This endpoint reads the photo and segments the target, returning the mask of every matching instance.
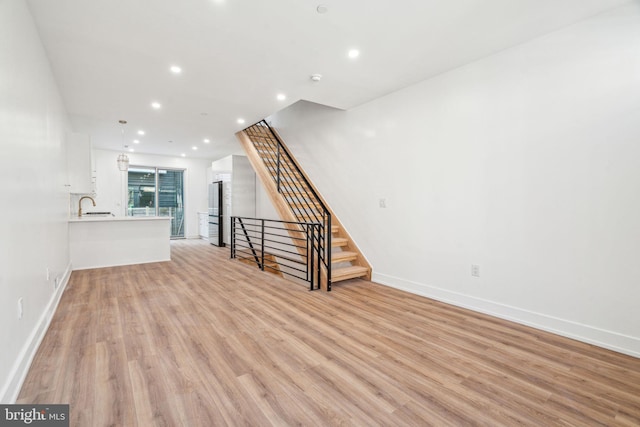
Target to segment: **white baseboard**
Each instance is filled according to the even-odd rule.
[[[189,235],[184,238],[186,239],[193,239],[193,240],[197,239],[208,240],[208,237],[206,238],[202,236],[198,235]]]
[[[635,357],[640,358],[640,338],[602,329],[588,325],[527,310],[428,285],[410,281],[392,276],[373,272],[372,278],[374,282],[453,305],[479,312],[556,334],[562,336],[574,339]]]
[[[2,389],[0,396],[0,402],[11,404],[15,403],[35,355],[46,333],[57,308],[63,293],[69,281],[72,269],[69,263],[62,277],[61,283],[52,295],[46,307],[25,344],[19,354],[18,358],[11,371],[7,382]]]
[[[152,263],[162,262],[166,262],[171,261],[170,257],[166,258],[161,258],[150,260],[127,262],[108,263],[96,265],[86,265],[79,267],[74,267],[72,271],[81,270],[94,269],[115,267],[133,265],[138,265]]]

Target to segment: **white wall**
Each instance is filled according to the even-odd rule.
[[[640,177],[640,6],[634,3],[478,61],[345,112],[301,102],[269,118],[373,265],[375,281],[640,356]],[[470,277],[471,263],[480,265],[480,278]],[[386,198],[387,209],[378,207],[380,198]]]
[[[197,212],[202,211],[206,212],[208,207],[207,168],[211,165],[211,160],[153,155],[133,153],[128,153],[130,160],[130,165],[172,168],[177,169],[185,169],[184,177],[185,195],[185,238],[198,238],[198,221]],[[109,211],[118,216],[124,216],[127,201],[126,182],[126,172],[119,171],[117,164],[118,152],[106,150],[93,149],[93,157],[96,167],[96,207],[91,206],[90,201],[83,205],[83,211]],[[77,212],[77,201],[74,206]]]
[[[69,262],[67,219],[69,194],[67,188],[65,133],[68,129],[66,114],[46,56],[31,16],[23,0],[0,1],[0,151],[0,173],[2,204],[0,210],[0,344],[0,403],[14,402],[28,367],[68,278]],[[18,298],[23,298],[24,316],[18,320]],[[54,293],[54,285],[57,278],[59,285]],[[50,276],[48,281],[46,273],[48,267]]]
[[[279,220],[281,219],[268,194],[261,181],[258,177],[256,180],[256,218],[270,219]]]

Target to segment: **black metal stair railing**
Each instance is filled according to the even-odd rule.
[[[320,263],[321,255],[319,246],[314,244],[320,232],[320,224],[312,222],[295,222],[231,216],[231,258],[252,260],[262,271],[269,270],[290,276],[309,283],[310,290],[320,289]]]
[[[302,222],[320,223],[320,232],[312,243],[317,246],[320,257],[320,262],[325,266],[327,274],[327,290],[331,291],[331,214],[306,177],[299,168],[282,142],[266,121],[262,120],[244,130],[252,142],[276,183],[278,192],[282,194],[294,215]]]

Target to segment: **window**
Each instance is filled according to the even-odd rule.
[[[184,170],[152,167],[143,167],[131,166],[128,172],[128,197],[127,216],[171,216],[171,238],[184,238]]]

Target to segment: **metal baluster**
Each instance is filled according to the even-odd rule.
[[[277,173],[277,192],[280,193],[280,183],[281,179],[280,176],[281,172],[280,159],[280,146],[278,143],[277,148],[277,165],[276,169]]]
[[[314,246],[315,230],[315,226],[312,224],[307,225],[307,258],[308,264],[310,261],[310,266],[308,266],[310,273],[310,291],[314,290],[314,252],[313,248]],[[311,236],[309,236],[309,228],[311,231]],[[309,278],[309,273],[307,275]]]
[[[331,253],[332,249],[331,245],[332,233],[331,215],[327,214],[327,224],[328,230],[326,230],[327,241],[324,249],[325,263],[327,270],[327,291],[331,291]]]
[[[233,259],[236,257],[235,250],[235,218],[233,215],[231,218],[231,245],[230,254],[231,254],[230,258]]]
[[[263,272],[264,270],[264,265],[265,245],[265,221],[263,218],[261,221],[261,268]]]

